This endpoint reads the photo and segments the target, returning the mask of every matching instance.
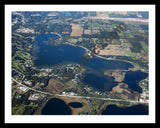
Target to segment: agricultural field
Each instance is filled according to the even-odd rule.
[[[122,50],[121,45],[118,45],[110,44],[102,50],[101,49],[99,55],[116,55],[114,56],[118,55],[116,56],[120,55],[118,56],[124,56],[125,54],[126,53]]]
[[[139,41],[139,42],[141,45],[146,54],[147,56],[148,54],[148,45],[143,41]]]
[[[75,37],[73,36],[78,37],[76,36],[80,37],[83,33],[83,27],[82,29],[81,25],[77,24],[69,24],[72,25],[72,31],[70,35],[71,36],[72,36]]]
[[[49,80],[48,84],[45,88],[46,91],[52,93],[59,93],[66,89],[73,88],[74,85],[73,85],[72,81],[69,81],[65,83],[65,84],[56,80],[52,78],[52,79]]]

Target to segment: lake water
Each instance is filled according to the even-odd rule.
[[[136,105],[129,107],[118,107],[115,105],[108,105],[106,109],[102,112],[102,115],[148,115],[148,106],[144,105]]]
[[[129,89],[130,87],[131,89],[140,93],[142,93],[142,89],[138,84],[141,80],[145,79],[148,75],[149,74],[139,71],[129,71],[127,72],[126,73],[125,78],[123,82],[129,85]]]
[[[83,81],[84,83],[97,89],[101,91],[111,91],[113,87],[117,85],[117,82],[115,82],[113,77],[106,76],[102,75],[104,76],[98,76],[100,75],[86,73],[84,78]]]
[[[55,34],[51,34],[39,35],[37,34],[35,39],[36,43],[34,44],[32,52],[34,57],[36,58],[34,61],[34,65],[37,66],[50,66],[58,64],[81,63],[79,62],[85,60],[81,57],[86,54],[84,49],[80,47],[76,47],[68,44],[63,44],[59,46],[56,46],[49,44],[46,43],[50,38],[59,37],[59,36]],[[119,69],[123,70],[124,69],[132,68],[135,67],[131,64],[127,62],[112,60],[107,60],[97,57],[92,57],[94,58],[88,61],[90,62],[87,62],[86,70],[83,81],[84,83],[93,87],[97,89],[107,91],[111,91],[113,87],[117,85],[117,82],[115,82],[113,77],[105,76],[104,75],[104,71],[108,69],[108,70],[113,69]],[[145,73],[139,72],[127,72],[126,75],[124,82],[128,84],[130,88],[136,91],[141,92],[141,88],[138,86],[138,82],[143,79],[147,76],[143,74]]]
[[[42,115],[71,115],[72,114],[71,109],[67,106],[63,100],[57,98],[53,98],[49,100],[44,107],[41,112]]]
[[[61,64],[78,63],[81,59],[82,61],[82,55],[84,55],[85,51],[85,50],[79,47],[75,47],[71,45],[65,44],[59,46],[55,46],[50,44],[45,43],[45,41],[47,41],[51,38],[58,37],[58,35],[54,34],[47,34],[45,35],[36,35],[36,43],[33,47],[33,52],[31,52],[35,54],[33,54],[36,58],[35,62],[34,60],[34,65],[37,66],[44,66],[48,65],[49,66],[57,64]]]
[[[68,105],[74,108],[79,108],[84,107],[82,106],[84,105],[79,102],[70,102]]]

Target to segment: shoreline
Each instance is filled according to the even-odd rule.
[[[135,67],[131,68],[127,69],[129,70],[123,70],[126,71],[137,71],[141,69],[141,67],[137,64],[133,62],[127,60],[115,59],[109,59],[105,57],[95,54],[94,53],[94,57],[98,57],[106,60],[110,60],[121,61],[129,63],[133,65]],[[88,49],[82,46],[78,46],[68,42],[63,43],[66,44],[68,44],[74,46],[80,47],[86,50],[87,53],[87,51],[91,52],[93,52]]]

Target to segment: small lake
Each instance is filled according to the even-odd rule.
[[[126,72],[125,78],[123,82],[127,84],[128,84],[129,88],[131,88],[131,89],[140,93],[142,93],[142,89],[138,84],[141,80],[145,79],[148,75],[149,74],[139,71],[130,71]]]
[[[68,105],[74,108],[79,108],[84,107],[82,106],[84,105],[79,102],[70,102]]]
[[[35,59],[34,61],[34,65],[43,67],[44,66],[50,66],[58,64],[62,64],[79,63],[84,60],[82,57],[85,53],[85,49],[81,48],[82,47],[77,47],[67,44],[63,44],[59,46],[55,46],[50,44],[45,43],[51,38],[58,37],[60,37],[56,34],[52,34],[38,35],[37,33],[36,38],[35,37],[36,42],[33,46],[32,53]],[[115,82],[113,77],[105,76],[104,77],[104,72],[105,70],[116,69],[126,70],[134,67],[133,65],[127,62],[121,61],[111,60],[107,60],[97,57],[92,57],[94,58],[88,61],[90,62],[87,62],[86,70],[83,81],[84,83],[93,87],[97,89],[107,91],[111,91],[113,87],[117,85],[117,82]],[[138,82],[143,79],[145,78],[142,72],[132,72],[134,73],[127,72],[126,75],[124,82],[128,84],[130,88],[136,91],[141,92],[141,88],[138,86]]]
[[[41,112],[42,115],[71,115],[72,113],[71,109],[67,106],[63,100],[57,98],[53,98],[49,100],[44,107]]]
[[[148,106],[144,105],[136,105],[129,107],[118,107],[115,105],[108,105],[106,109],[102,112],[102,115],[148,115]]]

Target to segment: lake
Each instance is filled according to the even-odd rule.
[[[68,105],[74,108],[79,108],[84,107],[82,106],[84,105],[79,102],[70,102]]]
[[[72,113],[71,109],[67,106],[63,100],[57,98],[53,98],[49,100],[44,107],[41,112],[42,115],[71,115]]]
[[[44,66],[48,65],[49,66],[58,64],[62,64],[77,63],[81,60],[82,60],[82,56],[85,54],[85,50],[84,49],[79,47],[75,47],[71,45],[65,44],[59,46],[55,46],[50,44],[45,43],[45,41],[47,41],[51,38],[58,37],[58,35],[54,34],[47,34],[43,35],[36,35],[35,41],[36,39],[36,44],[34,44],[32,52],[34,56],[35,58],[36,56],[36,60],[34,61],[34,65],[37,66]]]
[[[144,105],[139,104],[141,105],[136,105],[129,107],[118,107],[115,105],[108,105],[104,111],[103,110],[102,115],[148,115],[148,106]]]
[[[149,74],[139,71],[130,71],[126,72],[124,81],[123,82],[127,84],[128,84],[129,88],[131,88],[131,89],[140,93],[142,93],[142,89],[138,84],[141,80],[145,79],[148,75]]]
[[[117,85],[117,82],[115,82],[113,77],[107,76],[105,75],[101,76],[94,74],[86,73],[84,78],[83,81],[84,83],[97,89],[100,91],[111,91],[113,87]]]
[[[63,44],[59,46],[55,46],[50,44],[45,43],[51,38],[58,37],[60,37],[56,34],[52,34],[38,35],[37,33],[36,38],[35,37],[36,42],[33,46],[32,53],[35,59],[34,61],[34,65],[38,67],[39,66],[43,67],[44,66],[50,66],[58,64],[64,64],[77,63],[77,64],[84,60],[82,57],[86,53],[84,49],[80,47],[76,47],[68,44]],[[105,70],[116,69],[126,70],[134,67],[132,64],[127,62],[114,60],[108,60],[97,57],[92,57],[94,58],[88,61],[86,67],[86,71],[84,75],[84,79],[82,81],[86,84],[103,91],[111,91],[113,87],[117,85],[117,82],[115,82],[113,77],[106,76],[106,74],[104,77],[104,72]],[[147,76],[143,74],[145,73],[139,72],[127,72],[125,78],[124,82],[128,84],[130,88],[136,91],[141,92],[141,88],[138,86],[138,82],[146,77]]]

